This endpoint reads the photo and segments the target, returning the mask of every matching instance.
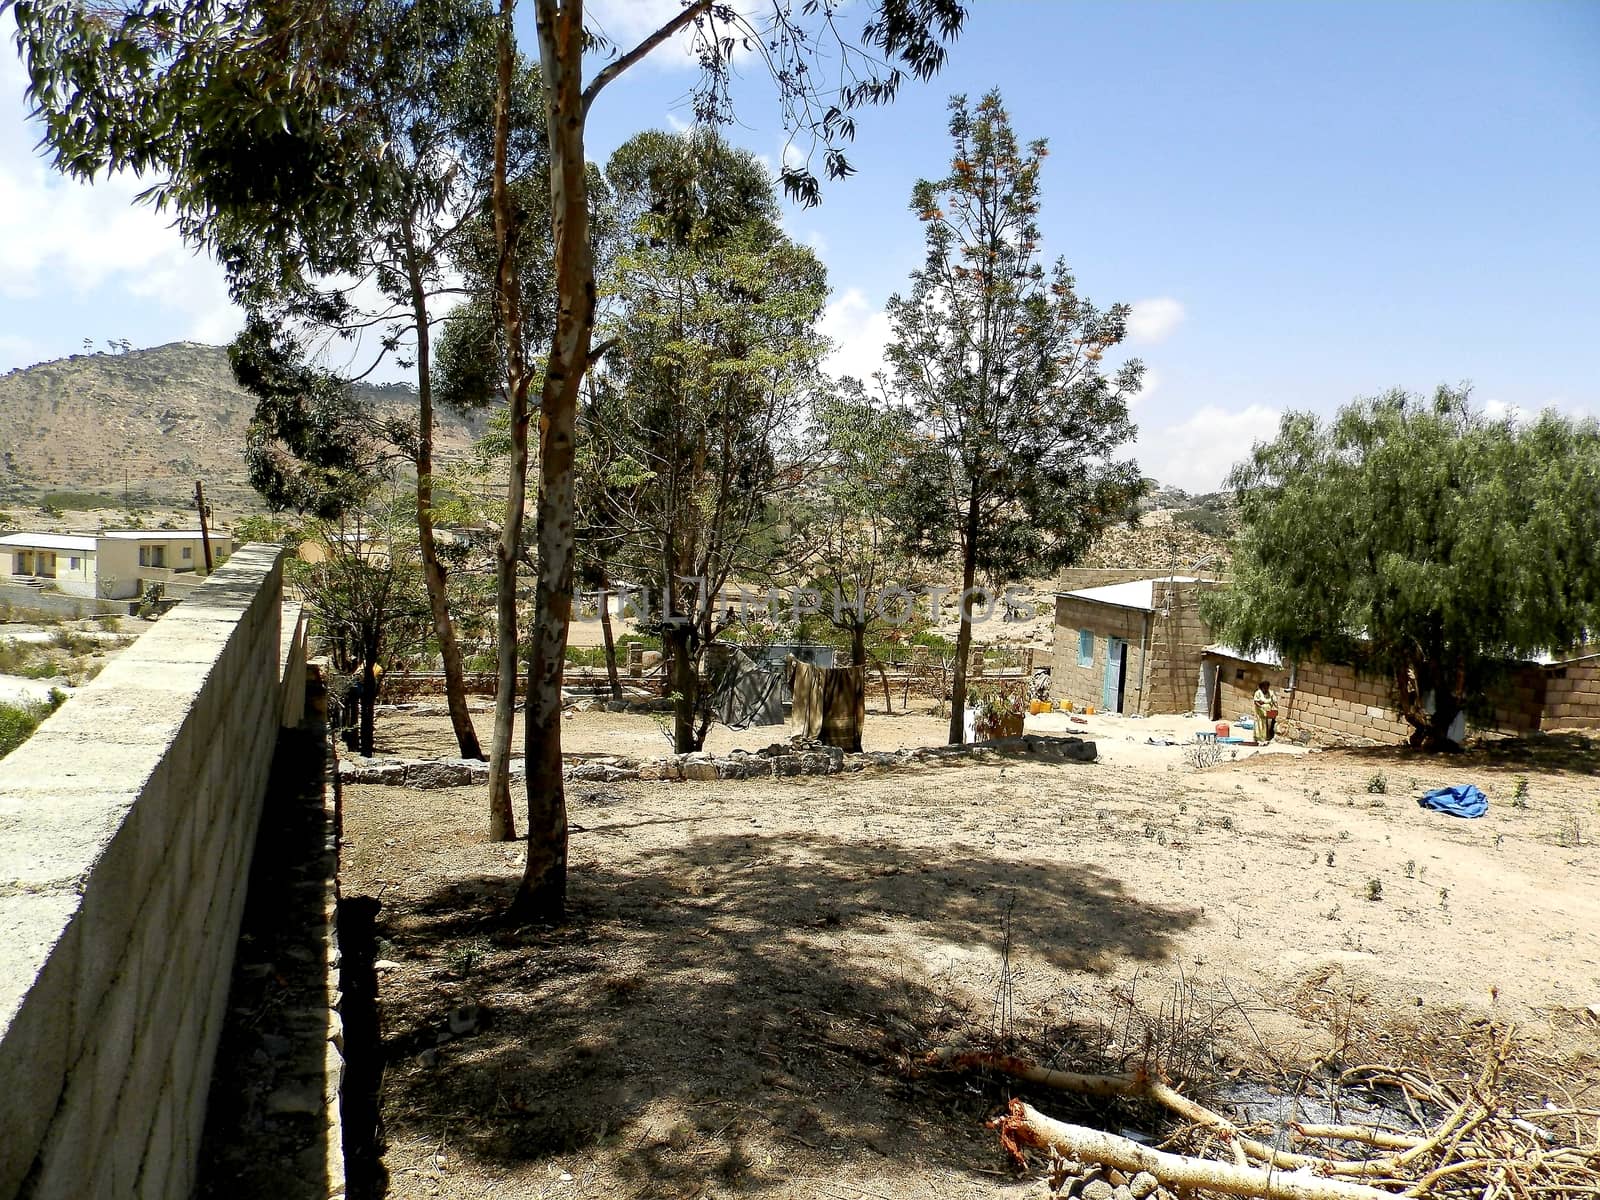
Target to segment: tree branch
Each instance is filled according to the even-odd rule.
[[[598,72],[582,94],[582,116],[586,118],[589,109],[598,93],[611,81],[645,57],[663,42],[710,9],[713,0],[697,0],[640,42],[631,50]]]

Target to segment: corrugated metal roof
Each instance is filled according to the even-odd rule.
[[[1268,647],[1256,652],[1248,652],[1226,644],[1213,644],[1205,647],[1203,652],[1242,661],[1275,668],[1279,668],[1283,665],[1281,655],[1275,647]]]
[[[1154,612],[1153,598],[1154,585],[1161,582],[1174,583],[1193,583],[1198,581],[1196,577],[1163,575],[1157,577],[1058,593],[1069,597],[1149,612]]]
[[[95,537],[65,534],[44,534],[16,533],[0,537],[0,546],[9,546],[30,549],[65,550],[83,552],[93,552],[96,547]]]

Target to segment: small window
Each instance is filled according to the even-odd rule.
[[[1244,669],[1236,669],[1236,676],[1235,674],[1236,681],[1244,681],[1246,673]]]
[[[1092,666],[1094,658],[1094,634],[1087,630],[1080,630],[1078,656],[1078,666],[1083,667]]]
[[[69,556],[69,569],[76,571],[80,569],[80,560],[78,556]]]
[[[181,556],[182,560],[187,561],[192,560],[192,548],[188,546],[184,546],[182,549]]]

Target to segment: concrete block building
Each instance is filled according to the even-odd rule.
[[[1056,596],[1055,633],[1051,675],[1052,697],[1102,712],[1142,714],[1190,711],[1195,705],[1201,653],[1210,636],[1199,612],[1200,595],[1218,583],[1185,575],[1150,576],[1148,571],[1095,570],[1066,572]]]
[[[152,583],[161,583],[170,592],[182,592],[207,575],[202,537],[199,531],[117,530],[91,534],[17,533],[0,536],[0,584],[20,585],[79,597],[101,599],[129,599],[142,595]],[[228,535],[212,533],[210,537],[214,565],[220,565],[232,550]]]

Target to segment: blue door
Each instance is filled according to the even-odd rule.
[[[1107,642],[1106,667],[1102,692],[1101,712],[1117,712],[1121,710],[1118,703],[1126,643],[1121,639],[1109,638]]]

